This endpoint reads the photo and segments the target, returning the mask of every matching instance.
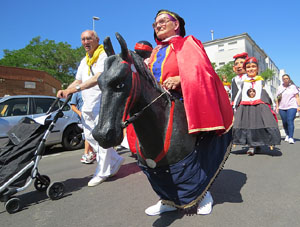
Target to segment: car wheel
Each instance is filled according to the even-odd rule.
[[[80,149],[84,147],[84,141],[82,137],[82,129],[76,124],[72,124],[66,128],[63,134],[62,145],[66,150],[73,150]]]

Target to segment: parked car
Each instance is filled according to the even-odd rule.
[[[18,95],[16,96],[8,96],[0,98],[0,140],[7,138],[7,132],[14,126],[24,117],[29,117],[33,119],[44,115],[49,109],[51,105],[57,98],[50,96],[26,95]],[[78,149],[83,147],[84,143],[82,136],[82,129],[83,128],[79,127],[80,120],[75,112],[71,108],[69,104],[63,109],[64,116],[58,119],[55,126],[47,139],[46,146],[60,144],[67,150],[73,150]],[[64,100],[60,100],[54,108],[55,111],[62,105]]]

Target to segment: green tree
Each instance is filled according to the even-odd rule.
[[[261,73],[260,76],[266,81],[268,81],[272,79],[274,75],[274,71],[270,69],[267,69]]]
[[[0,61],[0,65],[17,67],[26,68],[45,71],[59,80],[64,84],[68,84],[72,82],[81,59],[85,54],[83,47],[72,49],[71,45],[62,42],[56,43],[52,40],[47,40],[41,41],[40,36],[33,38],[30,42],[25,48],[11,51],[6,49],[4,51],[4,57]]]
[[[217,69],[216,68],[216,72],[222,81],[222,75],[226,75],[227,77],[227,81],[230,82],[231,82],[232,78],[236,75],[233,70],[233,66],[234,62],[232,61],[229,62],[221,67]]]

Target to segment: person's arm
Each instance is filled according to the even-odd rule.
[[[297,110],[298,111],[300,112],[300,101],[299,94],[298,92],[295,96],[296,100],[298,105]]]
[[[77,108],[75,104],[71,104],[71,108],[75,113],[79,115],[80,119],[81,117],[81,113],[79,109]]]
[[[101,74],[100,72],[93,76],[91,76],[91,78],[84,82],[83,82],[80,80],[76,80],[69,85],[67,89],[63,90],[59,90],[56,97],[65,98],[70,94],[76,93],[78,91],[76,88],[77,84],[80,88],[80,90],[84,90],[92,87],[98,84],[97,83],[98,78]]]
[[[277,97],[275,101],[276,105],[276,109],[275,110],[278,115],[279,111],[279,105]]]

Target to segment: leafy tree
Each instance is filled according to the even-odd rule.
[[[17,67],[26,68],[45,71],[46,72],[58,79],[64,84],[68,84],[72,82],[76,73],[76,71],[81,60],[85,53],[84,49],[82,47],[73,49],[72,50],[71,45],[61,42],[57,43],[53,40],[47,40],[41,41],[40,36],[33,38],[30,42],[25,48],[11,51],[6,49],[4,51],[4,57],[0,61],[0,65]]]
[[[230,82],[231,82],[232,78],[236,75],[233,70],[233,66],[234,62],[232,61],[229,62],[221,67],[217,69],[216,70],[217,73],[221,80],[222,80],[222,75],[226,75],[227,77],[227,81]]]
[[[272,79],[274,75],[274,71],[270,69],[267,69],[261,73],[260,76],[263,77],[264,80],[267,81],[271,80]]]

